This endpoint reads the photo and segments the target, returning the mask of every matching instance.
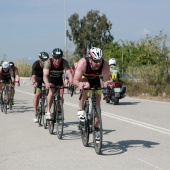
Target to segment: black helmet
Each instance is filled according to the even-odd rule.
[[[49,54],[46,52],[40,52],[39,55],[40,60],[45,61],[49,59]]]
[[[55,48],[52,53],[52,56],[55,58],[62,58],[63,56],[63,51],[59,48]]]
[[[14,62],[9,62],[11,68],[15,67],[14,66]]]

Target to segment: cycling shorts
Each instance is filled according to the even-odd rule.
[[[64,86],[64,84],[62,78],[62,77],[57,78],[49,77],[49,81],[52,85],[57,86]],[[64,88],[60,89],[61,90],[59,91],[64,93]]]
[[[89,82],[90,86],[91,87],[95,86],[99,88],[101,87],[100,78],[98,77],[96,77],[92,79],[88,79],[84,76],[82,76],[82,79],[87,80]],[[101,95],[102,94],[102,90],[98,90],[97,89],[96,94]],[[91,95],[92,94],[92,90],[89,90],[89,94]]]

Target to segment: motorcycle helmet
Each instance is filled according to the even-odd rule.
[[[115,58],[111,58],[109,61],[109,65],[115,65],[116,67],[116,59]]]

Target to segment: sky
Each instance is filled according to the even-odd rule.
[[[138,41],[143,38],[148,34],[153,37],[159,34],[161,30],[170,37],[170,0],[94,0],[25,0],[0,0],[0,59],[9,61],[26,60],[38,60],[38,55],[41,51],[45,51],[51,53],[54,48],[58,48],[65,49],[65,42],[68,44],[67,49],[71,51],[74,46],[68,39],[65,41],[65,28],[69,29],[67,22],[67,20],[72,14],[77,13],[80,19],[84,17],[91,10],[96,10],[100,11],[99,15],[105,14],[107,18],[112,24],[111,34],[114,36],[114,41],[124,40],[133,41]]]

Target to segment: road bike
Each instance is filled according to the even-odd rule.
[[[47,102],[46,89],[45,85],[44,84],[41,88],[41,92],[39,100],[39,102],[37,110],[38,120],[39,126],[42,126],[43,123],[44,129],[48,128],[47,127],[47,122],[45,116],[47,106]]]
[[[91,132],[93,136],[94,147],[97,154],[101,154],[102,143],[103,135],[102,123],[101,112],[100,108],[96,105],[96,91],[98,90],[107,89],[105,88],[98,88],[94,86],[93,88],[89,88],[87,89],[85,88],[82,90],[80,90],[80,95],[79,99],[80,101],[83,93],[83,90],[87,90],[91,90],[92,94],[87,96],[86,100],[85,101],[83,107],[84,112],[85,110],[85,122],[80,122],[80,124],[78,125],[81,132],[81,136],[83,145],[87,147],[88,145],[89,147],[89,136]],[[95,127],[95,118],[98,118],[98,127]],[[90,103],[89,98],[90,100],[91,98],[91,106]],[[97,139],[96,137],[97,135]]]
[[[64,123],[64,112],[63,105],[60,95],[60,89],[69,88],[71,87],[59,86],[55,86],[53,87],[53,86],[49,88],[55,88],[55,94],[53,96],[53,103],[52,108],[53,106],[53,113],[52,111],[53,117],[53,119],[51,120],[46,121],[48,122],[48,127],[50,135],[51,134],[53,134],[55,122],[56,124],[56,132],[59,139],[62,139]],[[70,89],[72,89],[71,92],[71,97],[73,94],[73,88]]]
[[[1,111],[5,113],[6,115],[7,113],[7,105],[9,105],[9,109],[12,110],[12,102],[13,100],[12,95],[12,91],[13,87],[12,83],[11,83],[4,81],[1,83],[3,84],[2,87],[2,92],[0,97],[1,101]]]

